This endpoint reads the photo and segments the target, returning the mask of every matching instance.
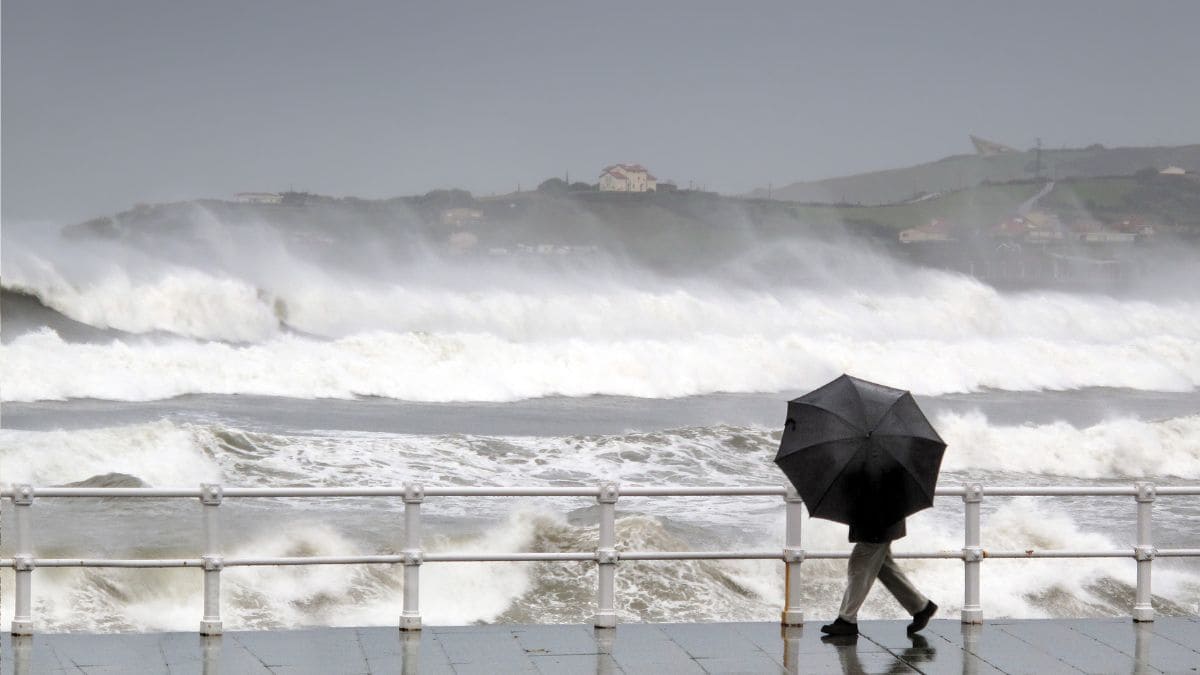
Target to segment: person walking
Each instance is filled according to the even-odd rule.
[[[877,577],[914,618],[907,628],[910,635],[925,628],[938,607],[912,585],[891,556],[890,542],[905,536],[905,518],[933,505],[938,474],[946,446],[908,391],[844,375],[821,387],[788,402],[787,416],[775,460],[812,516],[850,525],[849,540],[855,544],[848,563],[847,584],[837,620],[821,629],[831,635],[858,635],[857,614]]]
[[[834,622],[820,627],[823,633],[841,636],[858,634],[857,614],[877,578],[914,619],[906,628],[909,635],[923,630],[939,607],[921,593],[911,582],[896,563],[891,553],[891,542],[906,535],[906,525],[903,519],[891,525],[883,527],[864,527],[851,524],[849,531],[849,541],[855,544],[848,561],[847,583],[838,616]]]

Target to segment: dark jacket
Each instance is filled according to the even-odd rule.
[[[886,543],[906,536],[906,529],[905,520],[902,519],[894,523],[886,526],[867,526],[851,524],[849,528],[849,541],[853,543]]]

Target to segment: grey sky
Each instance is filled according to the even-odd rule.
[[[329,194],[385,197],[456,185],[480,194],[504,192],[556,175],[593,181],[608,162],[640,161],[661,177],[735,194],[760,186],[911,164],[969,151],[968,132],[1024,148],[1040,136],[1049,146],[1178,144],[1200,142],[1200,3],[830,2],[656,2],[316,3],[207,0],[203,2],[7,0],[3,3],[3,219],[73,221],[126,208],[134,202],[231,195],[244,190],[302,189]]]

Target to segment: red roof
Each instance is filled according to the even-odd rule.
[[[617,164],[606,167],[603,171],[601,175],[608,173],[612,173],[617,176],[622,171],[633,173],[645,173],[650,180],[658,180],[653,176],[641,164]]]

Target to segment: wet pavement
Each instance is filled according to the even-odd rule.
[[[424,673],[439,674],[578,673],[648,673],[654,675],[690,673],[1200,673],[1200,618],[1164,618],[1140,624],[1124,619],[1040,620],[998,620],[971,627],[952,620],[934,620],[920,636],[905,636],[904,621],[862,621],[860,638],[822,639],[818,621],[786,630],[773,623],[627,624],[607,630],[578,625],[495,625],[427,628],[417,633],[403,633],[393,628],[330,628],[269,632],[232,632],[210,639],[191,633],[97,635],[57,634],[0,638],[0,673],[111,673],[296,674]]]

